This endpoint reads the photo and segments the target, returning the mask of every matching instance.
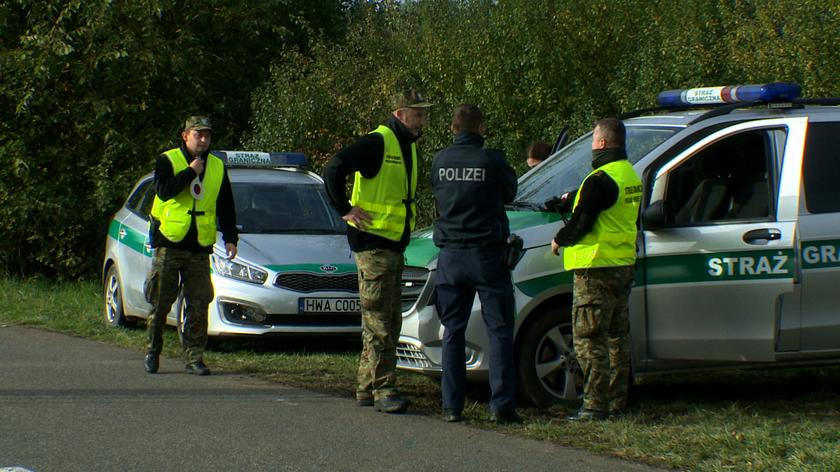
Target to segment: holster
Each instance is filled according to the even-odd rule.
[[[516,266],[520,259],[523,251],[523,239],[514,233],[513,233],[507,238],[506,245],[505,258],[504,263],[509,270],[513,270]]]

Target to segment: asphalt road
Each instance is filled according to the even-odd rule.
[[[383,471],[387,470],[450,471],[518,471],[522,470],[583,471],[652,471],[649,467],[460,424],[447,424],[436,418],[409,414],[387,415],[356,406],[354,401],[292,388],[237,374],[223,374],[200,377],[184,374],[182,362],[162,358],[160,373],[151,376],[142,370],[142,353],[69,336],[19,327],[0,327],[0,471],[13,466],[36,472],[103,471]]]

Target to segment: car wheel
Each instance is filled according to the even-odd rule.
[[[109,324],[116,327],[130,326],[134,323],[129,322],[124,310],[123,299],[118,270],[113,264],[106,273],[104,288],[104,312],[106,320]]]
[[[177,311],[176,328],[178,335],[179,341],[182,347],[184,345],[184,341],[183,337],[186,315],[186,304],[182,294],[180,295],[177,301]]]
[[[574,352],[570,307],[534,314],[539,317],[528,324],[519,344],[518,359],[519,387],[523,399],[537,406],[545,407],[555,403],[580,401],[583,394],[583,384],[581,371]]]
[[[182,294],[177,301],[177,314],[176,327],[179,339],[182,346],[184,345],[184,338],[183,340],[186,312],[186,304]],[[209,336],[208,334],[206,348],[210,349],[218,346],[218,341],[215,336]]]

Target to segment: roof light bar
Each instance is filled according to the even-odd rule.
[[[789,82],[776,82],[772,83],[747,85],[710,87],[669,90],[661,92],[658,96],[658,104],[663,107],[681,107],[695,105],[720,104],[747,102],[773,102],[790,101],[800,96],[801,88],[798,84]]]
[[[248,167],[253,168],[292,167],[308,167],[309,163],[305,154],[297,152],[263,152],[241,151],[213,151],[213,154],[222,159],[227,167]]]

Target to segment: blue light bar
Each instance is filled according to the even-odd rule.
[[[670,90],[661,92],[658,96],[658,105],[664,107],[681,107],[695,105],[720,104],[746,102],[777,102],[790,101],[800,96],[801,88],[798,84],[787,82],[773,82],[775,83],[747,85],[710,87]]]
[[[265,152],[243,151],[212,151],[212,153],[224,161],[227,167],[269,168],[278,167],[298,167],[302,168],[309,167],[309,163],[305,154],[297,152]]]

